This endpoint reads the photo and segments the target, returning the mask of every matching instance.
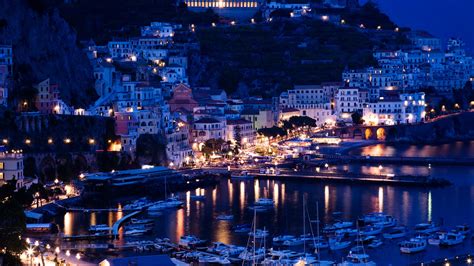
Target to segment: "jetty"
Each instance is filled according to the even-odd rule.
[[[296,171],[282,171],[277,174],[271,174],[255,172],[251,173],[258,178],[263,178],[279,180],[315,181],[321,181],[345,183],[375,184],[388,185],[416,186],[435,187],[447,186],[451,184],[448,180],[435,178],[431,178],[430,176],[420,176],[398,175],[379,175],[363,174],[347,172],[348,173],[340,172],[322,172]]]
[[[350,162],[373,163],[396,164],[401,164],[408,165],[406,164],[419,165],[465,165],[469,166],[474,165],[474,158],[465,157],[461,158],[454,158],[432,157],[417,157],[383,156],[376,156],[346,155],[326,154],[322,154],[317,157],[323,159],[319,161],[321,162],[329,160],[333,163],[346,163]]]
[[[121,226],[124,222],[141,213],[143,211],[139,210],[141,211],[135,211],[124,216],[120,219],[115,222],[112,227],[112,235],[116,237],[120,234],[118,232]]]

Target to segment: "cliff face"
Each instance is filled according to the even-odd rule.
[[[32,7],[34,1],[22,0],[0,0],[0,42],[13,45],[14,57],[14,72],[13,76],[15,88],[10,94],[14,103],[22,98],[22,91],[39,81],[51,77],[52,83],[59,83],[61,97],[65,102],[74,106],[85,106],[90,103],[97,97],[93,89],[93,82],[92,69],[86,56],[77,45],[76,34],[60,16],[56,10],[39,10]]]

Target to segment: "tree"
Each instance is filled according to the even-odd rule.
[[[352,113],[351,116],[353,124],[358,125],[360,125],[364,123],[364,120],[362,119],[362,115],[361,113],[356,111],[357,112]]]
[[[296,128],[308,126],[311,127],[316,127],[316,120],[307,116],[292,116],[288,121],[284,121],[283,124],[283,128],[287,129],[291,129]]]
[[[240,148],[241,146],[242,141],[241,134],[241,130],[240,126],[236,125],[234,129],[234,138],[236,145],[236,146]]]
[[[285,136],[287,133],[288,132],[284,129],[279,127],[273,126],[275,127],[267,128],[262,128],[258,130],[258,133],[265,136],[266,137],[270,137]]]
[[[19,258],[19,256],[25,248],[25,242],[20,238],[26,229],[26,218],[22,207],[15,198],[15,194],[14,190],[16,182],[16,181],[8,183],[0,187],[0,218],[0,238],[1,248],[5,247],[5,251],[0,257],[3,257],[3,265],[21,265]]]
[[[224,147],[223,147],[226,142],[222,139],[218,138],[220,139],[210,139],[205,142],[203,147],[202,150],[203,153],[209,156],[210,154],[215,153],[220,153]]]

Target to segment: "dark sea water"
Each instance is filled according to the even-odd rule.
[[[181,235],[193,234],[207,240],[243,245],[247,243],[247,235],[240,235],[232,232],[231,228],[232,224],[251,223],[254,214],[246,208],[261,196],[275,199],[275,210],[271,212],[257,215],[258,228],[266,227],[273,234],[291,234],[298,235],[303,233],[303,197],[305,197],[311,219],[316,219],[316,204],[319,203],[319,211],[322,222],[331,222],[338,218],[355,220],[361,215],[371,212],[384,212],[397,218],[399,223],[413,228],[415,224],[428,221],[443,223],[446,228],[466,223],[474,226],[474,166],[458,166],[454,167],[433,165],[431,169],[426,166],[397,166],[385,165],[381,171],[376,165],[345,165],[338,168],[351,171],[417,174],[430,174],[435,177],[443,177],[452,181],[453,185],[446,188],[421,188],[394,186],[334,184],[319,182],[306,183],[293,181],[253,180],[249,181],[223,180],[217,187],[198,189],[178,194],[186,202],[183,209],[165,212],[162,217],[157,217],[154,233],[146,238],[167,237],[177,242]],[[470,237],[459,246],[445,249],[430,245],[426,251],[413,255],[401,255],[397,245],[400,240],[384,240],[384,244],[376,250],[366,248],[367,252],[378,265],[403,265],[469,253],[474,253],[474,245]],[[394,146],[377,145],[352,151],[353,154],[416,156],[474,157],[474,142],[457,142],[457,143],[429,146]],[[62,221],[64,234],[85,233],[90,224],[112,223],[121,217],[123,213],[67,213]],[[322,251],[322,258],[340,261],[347,251],[335,252]],[[234,214],[234,221],[219,221],[214,218],[220,214]],[[194,201],[189,197],[194,194],[205,195],[205,201]],[[334,217],[333,212],[342,212],[341,216]],[[118,243],[131,240],[122,238]],[[310,231],[308,222],[305,227]]]

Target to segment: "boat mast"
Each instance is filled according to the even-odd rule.
[[[316,222],[317,226],[317,233],[316,250],[316,254],[319,262],[320,259],[319,246],[320,237],[319,226],[320,221],[319,220],[319,203],[317,200],[316,205],[317,209],[316,207],[317,218]]]
[[[254,220],[253,222],[254,226],[253,231],[254,229],[253,238],[253,266],[257,265],[256,264],[256,210],[254,207]]]
[[[306,224],[305,220],[306,216],[305,217],[306,212],[305,207],[305,197],[303,193],[303,242],[304,248],[303,250],[306,257]]]

